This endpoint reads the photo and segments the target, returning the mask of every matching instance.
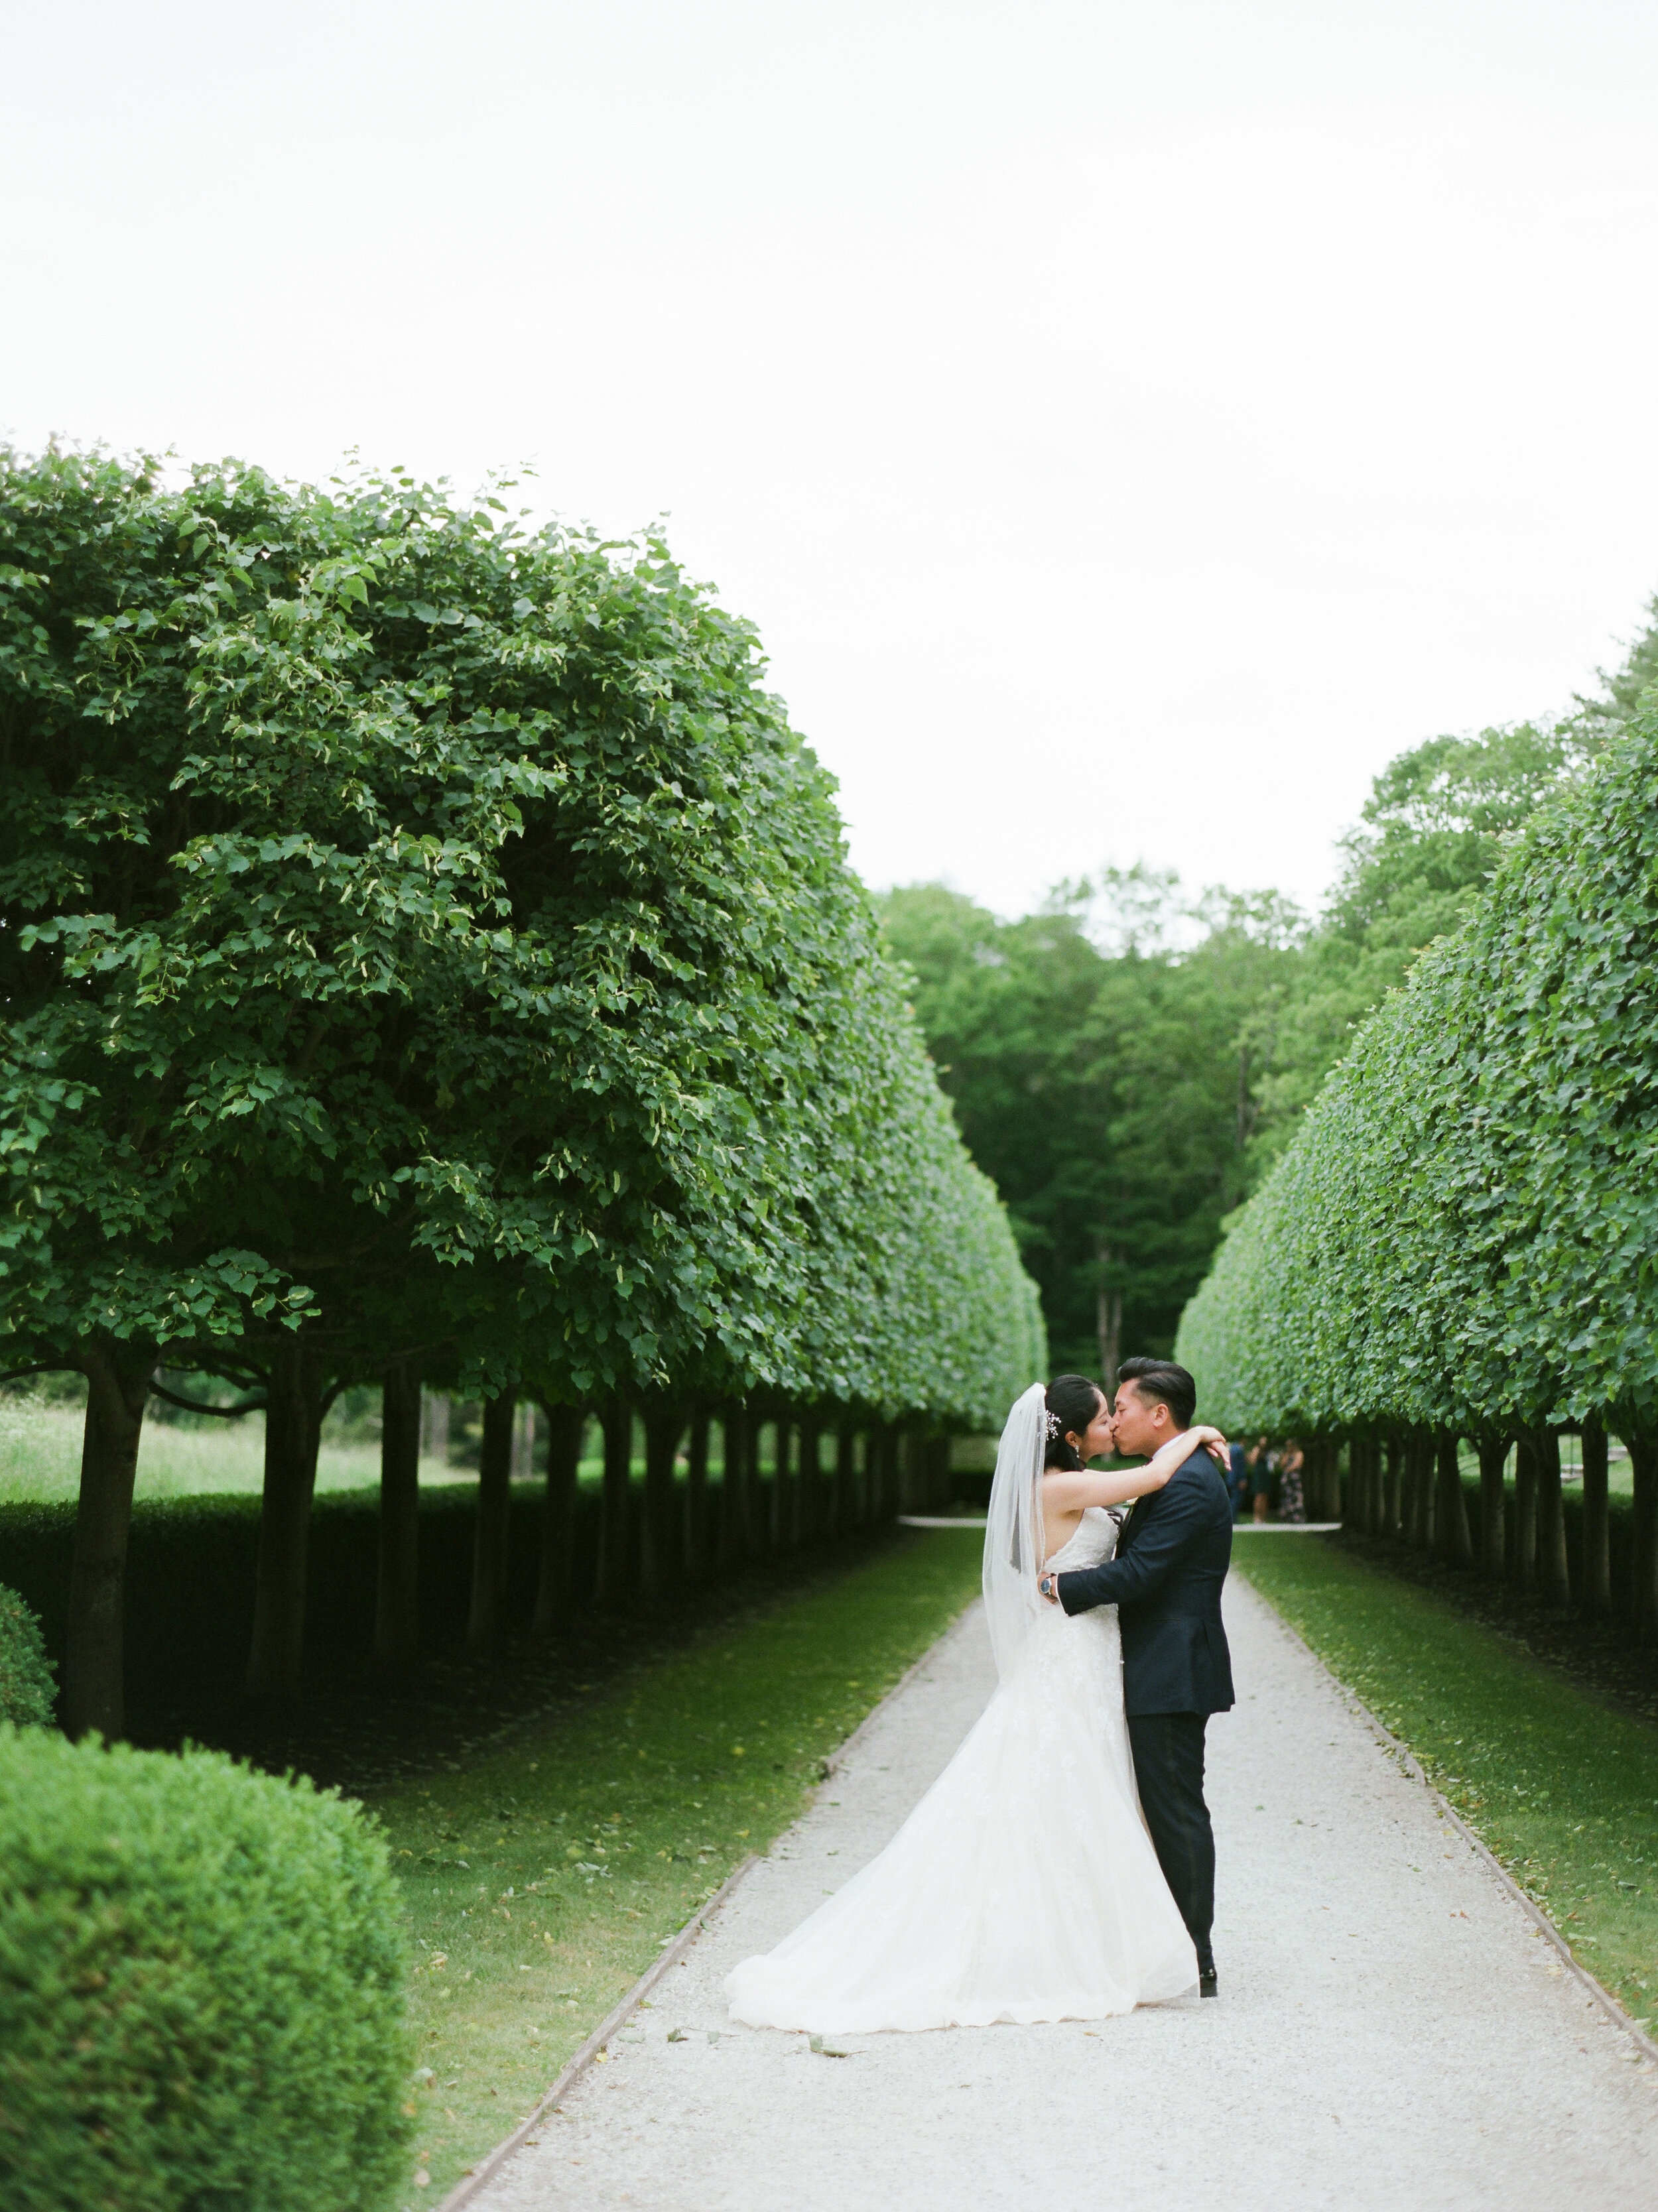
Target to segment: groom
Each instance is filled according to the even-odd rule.
[[[1135,1501],[1123,1523],[1114,1558],[1097,1566],[1039,1577],[1040,1594],[1071,1615],[1102,1604],[1119,1605],[1126,1714],[1142,1808],[1162,1871],[1194,1942],[1204,1998],[1219,1994],[1211,1942],[1216,1847],[1203,1793],[1205,1726],[1209,1714],[1229,1709],[1235,1701],[1219,1598],[1230,1558],[1232,1510],[1223,1479],[1207,1449],[1195,1448],[1163,1488]],[[1124,1363],[1115,1406],[1116,1449],[1121,1455],[1149,1457],[1192,1425],[1197,1394],[1191,1373],[1173,1363],[1137,1357]]]

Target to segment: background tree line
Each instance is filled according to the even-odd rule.
[[[1406,977],[1423,949],[1463,923],[1509,845],[1544,799],[1577,778],[1622,728],[1658,672],[1658,598],[1623,664],[1563,717],[1431,738],[1402,753],[1376,777],[1358,823],[1340,841],[1341,866],[1327,905],[1314,922],[1274,893],[1184,895],[1176,878],[1135,868],[1059,885],[1041,912],[1009,921],[937,884],[896,889],[881,902],[888,942],[914,974],[914,1006],[970,1151],[1006,1200],[1026,1264],[1039,1285],[1055,1364],[1112,1376],[1120,1357],[1173,1350],[1182,1309],[1203,1280],[1229,1215],[1265,1181],[1359,1024]]]

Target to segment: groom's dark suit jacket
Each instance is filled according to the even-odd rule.
[[[1123,1524],[1115,1558],[1096,1566],[1058,1574],[1059,1601],[1069,1615],[1106,1603],[1118,1605],[1124,1662],[1125,1711],[1130,1717],[1178,1712],[1206,1714],[1229,1709],[1234,1702],[1229,1654],[1221,1614],[1221,1590],[1230,1563],[1232,1504],[1221,1474],[1207,1451],[1200,1448],[1190,1455],[1162,1489],[1137,1500]]]

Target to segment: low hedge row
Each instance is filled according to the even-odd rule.
[[[0,1722],[20,1726],[47,1726],[54,1715],[55,1687],[39,1623],[30,1607],[15,1591],[0,1584]]]
[[[259,1542],[260,1501],[255,1494],[216,1494],[135,1503],[130,1536],[125,1601],[126,1680],[130,1696],[166,1700],[176,1687],[239,1686],[247,1665]],[[369,1650],[375,1626],[379,1531],[379,1492],[369,1490],[322,1494],[315,1501],[308,1550],[307,1660],[333,1660]],[[419,1599],[423,1644],[439,1650],[465,1634],[470,1596],[477,1485],[466,1483],[424,1489],[419,1512]],[[73,1503],[0,1503],[0,1575],[40,1617],[47,1652],[60,1656],[66,1636],[75,1512]],[[527,1621],[534,1598],[544,1501],[542,1485],[515,1485],[510,1507],[508,1605],[514,1623]],[[591,1589],[597,1565],[600,1521],[599,1494],[584,1486],[576,1498],[574,1571],[577,1592]],[[710,1506],[716,1535],[719,1486],[710,1486]]]
[[[377,2212],[405,2172],[409,2128],[402,1917],[382,1838],[357,1808],[309,1785],[255,1774],[216,1753],[155,1754],[0,1727],[0,2201],[15,2212],[196,2212],[236,2206],[259,2212]]]

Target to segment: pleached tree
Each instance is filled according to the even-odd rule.
[[[495,495],[468,505],[404,477],[308,491],[229,464],[170,489],[146,467],[60,453],[8,461],[0,484],[0,720],[11,803],[0,826],[0,1155],[9,1177],[0,1321],[10,1365],[77,1365],[88,1373],[87,1537],[70,1673],[83,1723],[119,1727],[108,1624],[144,1397],[156,1363],[213,1368],[266,1395],[266,1481],[249,1686],[290,1691],[303,1651],[306,1532],[325,1406],[344,1381],[381,1381],[387,1401],[377,1657],[388,1675],[407,1672],[419,1644],[415,1535],[421,1377],[600,1414],[609,1441],[600,1580],[618,1597],[627,1578],[633,1404],[802,1402],[984,1425],[1040,1369],[1040,1320],[995,1194],[966,1161],[843,848],[830,783],[765,690],[755,640],[649,539],[620,549],[563,529],[524,532]],[[659,1446],[649,1572],[669,1569]]]

